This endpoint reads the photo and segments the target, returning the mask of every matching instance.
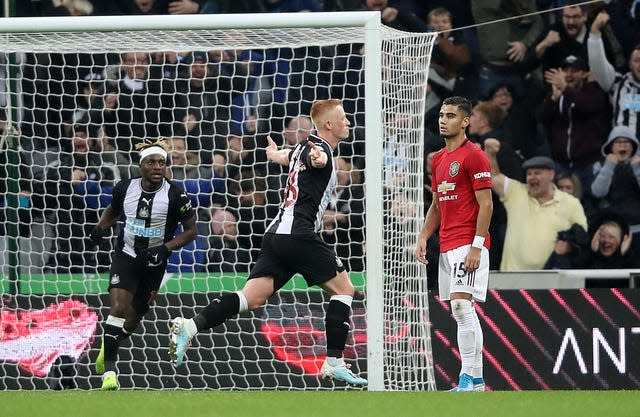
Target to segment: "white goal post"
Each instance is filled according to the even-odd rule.
[[[82,113],[92,115],[93,108],[78,108],[81,87],[70,88],[70,72],[74,81],[119,83],[125,54],[144,51],[155,66],[154,53],[174,52],[187,69],[199,58],[194,52],[204,51],[208,60],[232,50],[235,57],[247,56],[249,73],[239,74],[237,65],[228,75],[231,84],[227,129],[223,135],[240,136],[239,154],[245,159],[237,177],[229,182],[230,141],[223,150],[213,143],[209,152],[226,156],[222,168],[228,188],[218,192],[224,201],[243,198],[244,170],[252,171],[253,192],[262,190],[258,182],[273,186],[271,169],[258,170],[260,145],[272,128],[285,138],[286,123],[296,115],[289,107],[305,115],[313,98],[337,98],[350,103],[354,136],[345,147],[350,178],[363,176],[364,196],[351,198],[364,206],[364,225],[351,227],[361,229],[360,253],[354,254],[352,241],[346,253],[362,259],[363,305],[366,340],[354,340],[353,356],[346,359],[365,361],[368,390],[435,390],[427,291],[426,271],[413,257],[413,247],[423,221],[424,117],[428,70],[435,34],[398,32],[381,24],[379,12],[337,12],[329,13],[241,14],[219,15],[3,18],[0,25],[0,63],[4,66],[6,98],[5,122],[1,152],[8,156],[7,166],[15,175],[7,180],[6,218],[9,225],[2,238],[10,256],[2,258],[2,291],[15,295],[14,311],[59,308],[61,299],[70,299],[87,304],[87,318],[96,311],[98,328],[105,310],[105,270],[73,271],[75,247],[57,246],[52,241],[73,240],[74,232],[64,238],[57,229],[62,215],[47,205],[48,192],[46,171],[53,164],[62,164],[57,155],[73,155],[62,139],[73,136],[76,125],[94,123],[85,133],[102,146],[109,140],[104,116],[99,123],[82,121]],[[166,367],[166,325],[157,323],[182,310],[179,304],[189,298],[191,313],[205,305],[207,294],[236,286],[247,273],[233,272],[230,285],[217,285],[230,274],[217,276],[206,269],[183,272],[180,258],[157,306],[152,308],[137,336],[120,351],[131,350],[130,365],[123,373],[131,374],[130,388],[330,389],[333,385],[309,383],[308,368],[292,360],[287,369],[275,364],[280,358],[269,347],[245,353],[245,343],[259,343],[248,328],[258,332],[255,317],[241,316],[240,326],[230,326],[215,337],[229,337],[229,346],[219,346],[211,334],[197,336],[187,373]],[[17,352],[6,347],[0,334],[0,367],[16,366],[0,375],[0,389],[40,388],[43,375],[26,372]],[[171,136],[184,136],[203,143],[206,134],[174,133],[175,125],[186,126],[189,105],[161,95],[158,101],[169,100],[173,105],[158,109],[157,125],[167,124]],[[63,356],[75,359],[76,386],[84,389],[96,386],[90,367],[99,346],[91,337],[83,352],[68,352]],[[307,299],[280,297],[269,302],[277,310],[279,302],[291,307],[276,313],[294,320],[306,304],[317,304],[321,310],[323,298],[314,293]],[[44,200],[42,231],[22,233],[23,213],[37,217],[37,200]],[[111,167],[119,179],[135,170],[136,161],[119,159],[117,140]],[[60,73],[59,90],[40,91],[37,77]],[[208,363],[218,360],[205,351],[214,347],[229,350],[228,365]],[[114,125],[126,124],[133,130],[139,121],[121,119],[125,113],[116,108]],[[71,266],[61,269],[51,260],[68,250]],[[201,116],[199,127],[216,120],[205,120],[202,103],[192,106]],[[234,121],[235,99],[244,99],[238,120]],[[51,145],[50,131],[58,131],[61,146]],[[246,235],[248,253],[257,249],[252,235]],[[100,148],[97,152],[104,169],[108,149]],[[234,80],[244,77],[246,82],[236,95]],[[190,96],[194,74],[184,77]],[[338,224],[336,230],[349,237],[349,227]],[[208,172],[215,176],[216,159],[211,159]],[[270,314],[267,306],[258,318],[265,319]],[[27,159],[11,160],[12,151]],[[344,244],[336,231],[336,247]],[[51,107],[59,93],[60,107]],[[305,84],[309,75],[318,85]],[[211,216],[208,203],[201,210]],[[261,364],[263,354],[274,355]],[[287,74],[278,65],[286,61]],[[45,370],[61,366],[58,360]],[[285,357],[297,348],[289,346]],[[301,86],[291,80],[303,79]],[[289,83],[279,87],[279,79]],[[81,63],[88,56],[90,65]],[[237,195],[229,189],[239,187]]]

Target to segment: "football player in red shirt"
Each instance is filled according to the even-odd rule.
[[[483,335],[473,302],[485,302],[488,283],[490,242],[488,231],[493,209],[491,191],[492,181],[489,160],[483,151],[466,137],[465,130],[468,124],[473,105],[465,98],[456,96],[444,99],[439,115],[439,131],[445,140],[445,146],[434,155],[432,166],[432,181],[433,199],[426,216],[424,225],[417,242],[416,256],[419,261],[426,264],[427,241],[436,230],[440,228],[439,293],[441,300],[450,300],[452,313],[457,323],[457,339],[462,362],[458,386],[451,391],[484,391],[485,387],[482,371],[482,357]]]

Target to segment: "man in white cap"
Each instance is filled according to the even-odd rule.
[[[119,345],[134,331],[156,296],[166,270],[167,260],[172,250],[178,249],[196,238],[196,225],[194,212],[189,198],[185,191],[164,177],[167,155],[167,145],[162,139],[153,143],[139,144],[141,177],[121,181],[114,187],[112,201],[89,236],[87,246],[91,248],[99,245],[109,229],[122,219],[124,224],[116,245],[109,277],[110,312],[103,325],[104,330],[100,352],[95,364],[97,373],[103,375],[101,390],[119,390],[119,385],[116,373],[116,363]],[[179,222],[184,232],[173,236]]]

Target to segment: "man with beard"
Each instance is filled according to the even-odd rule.
[[[487,139],[484,143],[484,149],[490,159],[493,182],[493,189],[499,196],[507,211],[507,224],[504,247],[500,271],[536,270],[541,269],[554,250],[558,251],[558,232],[569,229],[575,222],[587,230],[587,222],[583,207],[578,199],[556,188],[553,182],[555,171],[555,162],[548,157],[538,156],[526,160],[522,165],[525,171],[526,183],[507,177],[500,172],[496,156],[500,148],[500,142],[495,139]]]
[[[587,24],[588,18],[588,5],[566,5],[562,11],[562,20],[552,25],[536,44],[535,49],[535,55],[541,61],[543,72],[559,67],[566,56],[571,55],[580,55],[587,56],[587,41],[591,35]],[[613,63],[618,70],[625,64],[618,41],[612,31],[608,28],[602,38],[606,55],[606,59]]]

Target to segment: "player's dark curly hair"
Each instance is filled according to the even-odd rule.
[[[472,109],[472,104],[467,98],[459,96],[453,96],[445,99],[442,103],[444,105],[450,105],[457,106],[462,113],[466,117],[470,116]]]
[[[141,143],[139,143],[135,145],[135,149],[140,152],[141,151],[148,148],[155,146],[161,147],[164,150],[168,152],[170,148],[165,137],[161,137],[156,140],[157,141],[152,141],[148,139],[145,139],[145,141]]]

